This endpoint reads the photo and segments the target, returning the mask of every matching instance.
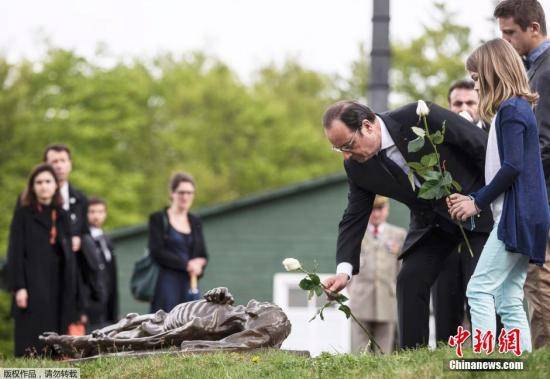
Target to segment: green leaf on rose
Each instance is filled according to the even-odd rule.
[[[323,307],[321,307],[320,311],[319,309],[319,313],[321,320],[325,321],[324,320],[324,315],[323,313],[325,309],[329,307],[332,303],[330,302],[326,302],[328,303],[325,303]]]
[[[433,143],[437,145],[443,143],[444,139],[444,137],[440,130],[430,135],[431,138]]]
[[[309,275],[310,279],[313,284],[317,286],[320,285],[321,282],[319,276],[313,273],[312,273],[310,274]]]
[[[339,302],[343,302],[341,303],[348,301],[348,298],[342,294],[338,294],[335,298],[336,301]]]
[[[437,165],[438,161],[438,157],[436,153],[432,153],[422,156],[420,163],[424,166],[429,167],[431,167]]]
[[[338,309],[346,314],[346,318],[350,318],[351,316],[351,312],[350,308],[346,305],[343,305],[342,303]]]
[[[425,142],[423,137],[417,137],[417,138],[413,140],[408,143],[408,152],[411,153],[417,152],[423,148]]]
[[[307,291],[312,289],[315,287],[314,283],[310,280],[306,278],[305,278],[300,281],[299,286],[302,289]]]
[[[437,198],[437,197],[441,191],[440,192],[441,186],[440,181],[438,180],[429,180],[424,182],[421,186],[419,190],[418,197],[429,200]]]
[[[451,185],[453,181],[452,176],[448,171],[445,171],[442,178],[441,183],[442,185],[447,187]]]
[[[429,171],[424,172],[422,176],[425,181],[440,181],[441,175],[440,171],[430,170]]]
[[[414,126],[410,128],[412,129],[412,131],[419,137],[420,137],[424,138],[426,134],[425,130],[421,128]]]
[[[407,162],[407,165],[412,169],[416,171],[421,171],[426,170],[426,167],[424,166],[419,162]]]
[[[317,296],[317,297],[321,297],[324,291],[323,290],[321,286],[316,286],[318,287],[314,287],[316,288],[314,289]]]

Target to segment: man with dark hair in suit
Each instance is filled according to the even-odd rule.
[[[418,197],[417,190],[423,178],[415,177],[415,191],[407,178],[409,168],[406,162],[418,162],[422,156],[433,152],[431,145],[427,143],[420,151],[412,153],[407,150],[408,141],[417,138],[411,128],[420,121],[416,112],[417,104],[409,104],[399,109],[376,115],[367,106],[351,101],[343,101],[330,106],[324,114],[323,122],[326,136],[335,150],[342,153],[349,186],[348,204],[339,226],[336,259],[337,263],[336,274],[326,279],[324,283],[330,291],[339,291],[346,287],[352,275],[358,273],[361,241],[366,229],[376,194],[392,198],[408,206],[412,212],[409,230],[400,257],[404,260],[397,281],[398,320],[401,348],[413,348],[427,344],[429,335],[429,306],[430,288],[437,277],[447,256],[463,241],[459,227],[451,220],[444,198],[437,200],[424,200]],[[464,193],[471,193],[484,186],[484,169],[487,134],[467,120],[432,103],[427,118],[431,134],[440,129],[445,121],[446,127],[444,142],[438,146],[438,152],[447,169],[461,186]],[[492,227],[492,216],[490,211],[483,211],[475,220],[475,227],[464,224],[474,255],[478,257]]]
[[[504,0],[497,5],[494,11],[494,16],[498,20],[503,39],[507,40],[523,58],[532,90],[538,93],[540,97],[534,110],[539,130],[539,138],[543,167],[548,190],[550,187],[550,42],[547,38],[547,31],[544,11],[540,3],[535,0]],[[550,249],[547,245],[545,262],[543,266],[529,265],[528,273],[525,285],[525,294],[528,301],[533,348],[539,348],[545,346],[550,346]]]
[[[60,191],[63,201],[63,209],[69,213],[69,223],[71,239],[71,248],[77,255],[77,260],[79,268],[78,287],[77,291],[81,308],[86,309],[90,290],[84,283],[84,258],[81,251],[81,247],[82,235],[87,229],[86,215],[87,211],[87,197],[80,191],[70,184],[69,177],[72,170],[72,159],[71,152],[68,146],[64,144],[51,144],[44,149],[43,156],[43,162],[50,164],[54,169],[57,178],[59,182]],[[81,332],[88,321],[87,315],[83,313],[79,323],[73,326]]]
[[[54,169],[59,182],[61,194],[63,198],[63,208],[70,214],[70,224],[72,239],[72,247],[73,251],[80,251],[81,237],[86,230],[87,197],[80,191],[70,184],[69,177],[72,170],[72,161],[70,148],[63,144],[53,144],[46,147],[43,154],[43,161],[51,165]]]
[[[488,132],[489,126],[480,119],[478,111],[479,101],[479,95],[474,88],[475,83],[472,80],[465,79],[454,82],[449,88],[448,93],[448,99],[449,109],[453,112],[459,114],[473,123],[477,126]]]
[[[82,249],[85,265],[84,274],[87,286],[91,289],[86,311],[89,321],[88,332],[118,322],[118,316],[117,266],[112,242],[104,233],[103,226],[107,216],[107,203],[103,199],[96,197],[89,198],[87,220],[90,230],[82,236]]]

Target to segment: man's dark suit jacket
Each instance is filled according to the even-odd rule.
[[[544,174],[547,181],[550,176],[550,48],[542,53],[532,65],[528,71],[529,83],[532,89],[538,93],[540,97],[534,110],[539,130],[539,138]]]
[[[71,235],[76,236],[80,236],[84,234],[87,230],[87,214],[88,202],[87,198],[84,193],[78,190],[69,183],[69,204],[70,226]]]
[[[92,322],[101,315],[95,314],[101,312],[106,321],[114,322],[118,321],[118,295],[117,272],[116,258],[113,245],[110,239],[106,236],[104,236],[111,255],[111,260],[107,262],[99,244],[88,232],[82,236],[82,253],[84,260],[81,264],[82,273],[88,290],[86,302],[87,310]]]
[[[411,247],[433,228],[438,227],[460,237],[460,231],[450,218],[444,198],[436,201],[419,199],[409,183],[405,173],[396,178],[380,161],[380,157],[376,155],[364,163],[360,163],[351,159],[345,160],[344,164],[349,183],[348,204],[340,223],[337,247],[337,263],[346,262],[353,264],[353,274],[358,273],[361,241],[367,226],[376,193],[396,200],[408,206],[411,211],[411,219],[408,234],[400,257],[407,255]],[[431,133],[441,129],[444,121],[446,125],[445,140],[438,148],[441,159],[447,169],[461,186],[463,194],[469,194],[484,186],[484,173],[487,133],[460,116],[435,104],[431,104],[428,122]],[[415,153],[409,153],[407,148],[408,142],[416,138],[410,127],[419,124],[419,118],[416,113],[416,102],[380,115],[397,147],[407,162],[418,162],[423,155],[432,153],[433,149],[427,140],[423,149]],[[491,212],[483,212],[475,220],[475,232],[489,233],[493,224]],[[469,229],[469,223],[464,223],[464,228]]]

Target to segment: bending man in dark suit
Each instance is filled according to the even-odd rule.
[[[495,8],[494,15],[498,20],[503,39],[507,40],[523,58],[526,67],[531,89],[539,94],[539,99],[534,109],[539,131],[539,140],[544,173],[548,189],[550,190],[550,42],[547,38],[547,30],[544,10],[539,2],[535,0],[503,0]],[[538,348],[545,346],[550,346],[550,246],[547,246],[546,255],[546,260],[543,266],[530,265],[524,287],[529,306],[529,313],[533,347]]]
[[[428,143],[417,153],[408,153],[407,142],[417,137],[410,128],[418,123],[419,118],[416,113],[416,103],[379,115],[374,114],[367,106],[352,101],[343,101],[330,106],[324,114],[323,122],[326,136],[333,146],[334,150],[342,152],[349,185],[348,204],[339,226],[336,258],[337,264],[336,275],[325,280],[324,284],[332,291],[340,291],[347,285],[352,275],[358,273],[361,240],[367,226],[373,203],[376,194],[392,198],[408,206],[411,211],[410,227],[400,257],[404,260],[397,281],[398,318],[401,348],[414,348],[428,343],[429,305],[430,288],[443,266],[444,260],[462,240],[459,228],[450,218],[444,200],[430,201],[418,198],[407,178],[408,167],[405,162],[418,162],[422,156],[433,152]],[[445,140],[438,148],[442,160],[466,194],[473,192],[484,185],[484,165],[487,134],[463,118],[432,103],[428,117],[429,126],[432,132],[441,128],[443,121],[447,124]],[[492,214],[483,211],[475,221],[475,230],[466,232],[477,259],[492,227]],[[422,178],[415,178],[417,186],[422,182]]]

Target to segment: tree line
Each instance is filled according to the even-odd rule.
[[[51,46],[43,58],[35,61],[23,60],[13,63],[0,56],[0,182],[3,192],[0,202],[0,256],[4,254],[9,226],[16,198],[24,187],[29,170],[40,161],[43,148],[50,143],[61,142],[68,144],[73,151],[73,172],[70,180],[89,195],[100,195],[108,200],[110,213],[107,228],[114,228],[143,222],[149,212],[167,203],[167,179],[175,170],[184,170],[194,175],[198,185],[196,207],[234,199],[244,195],[335,172],[341,170],[341,158],[332,152],[324,138],[320,120],[324,108],[332,102],[344,98],[365,98],[368,85],[368,55],[363,46],[359,47],[357,60],[350,66],[350,75],[346,78],[318,73],[290,60],[282,65],[269,65],[259,68],[251,82],[245,85],[228,64],[197,51],[179,56],[168,54],[129,62],[121,61],[107,68],[72,51]],[[452,23],[453,15],[438,4],[439,20],[436,26],[426,27],[423,34],[407,43],[394,43],[391,76],[393,106],[421,98],[445,105],[447,85],[465,75],[463,67],[464,57],[470,50],[469,28]]]

